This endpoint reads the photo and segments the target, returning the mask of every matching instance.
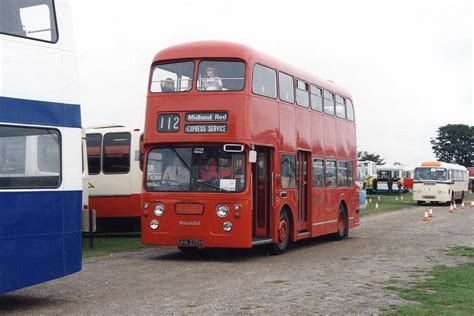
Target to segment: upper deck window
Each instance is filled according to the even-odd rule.
[[[245,63],[238,61],[216,61],[206,60],[199,63],[197,86],[198,91],[238,91],[243,90],[245,78]]]
[[[345,103],[344,98],[338,95],[336,95],[336,115],[341,118],[346,118],[346,114]]]
[[[280,99],[285,102],[294,103],[294,81],[292,76],[280,72],[279,75],[279,81]]]
[[[192,86],[192,81],[194,70],[194,61],[185,61],[182,62],[159,64],[154,67],[150,86],[150,90],[152,93],[175,92],[181,92],[190,91]]]
[[[350,99],[346,99],[347,118],[348,120],[353,121],[354,121],[354,111],[352,103]]]
[[[309,106],[309,91],[308,93],[309,88],[309,84],[301,80],[297,80],[296,99],[297,104],[304,107],[308,108]]]
[[[276,85],[276,70],[272,69],[259,64],[255,64],[253,71],[252,90],[253,93],[273,98],[276,98],[277,94]]]
[[[316,86],[312,85],[311,86],[311,107],[312,109],[317,111],[322,112],[322,93],[321,89]]]
[[[335,114],[334,105],[334,94],[326,90],[324,90],[324,112],[328,114],[333,115]]]
[[[25,0],[2,0],[0,3],[0,33],[55,43],[58,39],[58,34],[56,26],[56,19],[55,12],[52,0],[39,0],[35,1]]]

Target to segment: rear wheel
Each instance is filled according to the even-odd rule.
[[[288,212],[284,209],[280,214],[278,225],[278,229],[277,242],[272,244],[270,250],[271,254],[276,255],[281,254],[287,250],[290,240],[290,229],[291,227]]]
[[[334,234],[334,238],[337,240],[341,240],[348,236],[348,221],[347,212],[344,206],[344,205],[341,204],[339,208],[339,213],[338,217],[337,224],[338,231]]]

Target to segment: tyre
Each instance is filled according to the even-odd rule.
[[[338,231],[333,235],[336,240],[342,240],[346,237],[348,237],[348,219],[347,212],[343,204],[341,204],[339,208],[339,213],[338,217],[337,224]]]
[[[280,214],[278,225],[278,229],[277,242],[272,244],[270,248],[270,253],[274,255],[279,255],[286,251],[289,245],[290,241],[290,233],[291,225],[289,217],[287,210],[282,210]]]

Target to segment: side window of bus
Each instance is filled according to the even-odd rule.
[[[351,100],[350,99],[346,99],[346,103],[347,117],[348,120],[353,121],[355,120],[354,113],[353,105]]]
[[[334,94],[326,90],[324,90],[324,111],[326,114],[333,115],[335,114],[334,105],[335,107],[334,100]]]
[[[309,107],[309,84],[301,80],[297,80],[296,93],[296,103],[301,106],[307,108]]]
[[[280,100],[291,103],[294,103],[294,81],[292,76],[280,72],[279,75],[279,90]]]
[[[316,157],[313,161],[312,172],[314,173],[312,174],[313,180],[313,187],[324,187],[324,160],[322,159],[316,159]]]
[[[183,92],[192,90],[192,81],[194,70],[194,61],[183,61],[183,62],[160,64],[154,66],[150,86],[150,92],[155,93]]]
[[[326,167],[325,171],[326,171],[325,177],[325,181],[326,187],[336,187],[337,183],[336,182],[336,161],[334,160],[327,160],[326,163]]]
[[[220,61],[204,60],[199,63],[197,86],[197,90],[202,91],[239,91],[244,88],[245,76],[245,63],[240,61]]]
[[[337,95],[336,96],[336,116],[342,118],[346,118],[346,111],[345,100],[341,96]]]
[[[341,187],[347,187],[348,185],[348,173],[347,162],[345,161],[338,161],[337,171],[338,186]]]
[[[0,126],[0,189],[41,188],[56,188],[60,186],[61,178],[61,140],[59,131],[53,129],[17,127],[9,126]]]
[[[109,133],[104,135],[103,148],[103,166],[102,168],[104,173],[128,173],[130,169],[130,150],[131,134],[126,132],[122,133]]]
[[[317,111],[322,112],[322,93],[321,89],[316,86],[312,85],[311,86],[311,107],[312,109]]]
[[[276,98],[277,95],[276,90],[276,70],[272,69],[259,64],[255,64],[253,71],[252,88],[252,92],[255,94],[273,98]]]
[[[90,175],[99,174],[101,170],[101,158],[102,138],[102,134],[87,134],[86,137],[87,150],[88,168],[88,172]]]
[[[59,140],[56,135],[51,134],[49,135],[42,135],[38,136],[38,146],[37,150],[38,162],[38,169],[44,172],[59,173],[60,169],[60,153]]]
[[[0,33],[27,38],[35,39],[54,43],[58,41],[58,36],[56,28],[56,21],[55,12],[52,0],[40,0],[38,1],[2,1],[0,13]]]
[[[281,178],[282,188],[295,188],[296,163],[296,160],[295,156],[289,155],[282,155],[281,158]]]
[[[348,161],[347,164],[347,173],[348,181],[347,185],[348,187],[352,187],[353,179],[353,168],[352,161]]]

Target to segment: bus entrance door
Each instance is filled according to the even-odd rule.
[[[298,233],[303,234],[310,232],[310,229],[308,229],[308,219],[309,193],[309,174],[308,169],[310,164],[310,160],[311,155],[307,152],[299,151],[297,155],[297,172],[296,177],[297,181],[298,201]]]
[[[253,206],[253,237],[269,237],[269,218],[271,206],[271,160],[271,149],[267,147],[256,147],[257,155],[257,161],[253,165],[252,170],[253,184],[252,182]]]

